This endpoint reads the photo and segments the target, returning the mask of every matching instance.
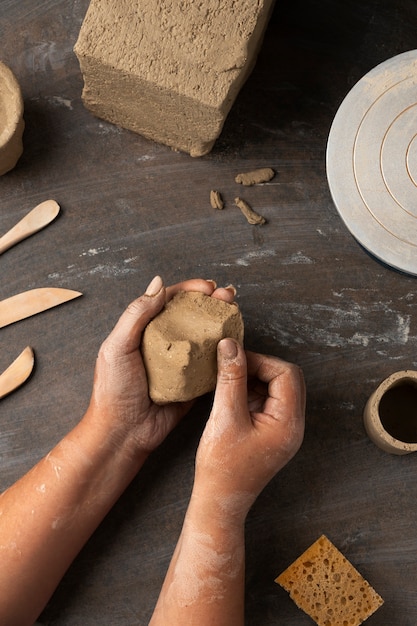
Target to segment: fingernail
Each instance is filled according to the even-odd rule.
[[[206,279],[206,283],[207,282],[213,285],[214,290],[215,289],[217,288],[217,284],[216,281],[210,279]]]
[[[161,276],[157,276],[153,278],[153,279],[149,284],[145,292],[146,295],[152,297],[157,295],[161,290],[163,286],[163,282]]]
[[[235,359],[238,353],[238,348],[236,343],[234,340],[227,338],[228,339],[223,339],[219,342],[218,346],[220,353],[223,358],[227,360],[231,360]]]
[[[233,293],[233,295],[236,295],[237,293],[237,291],[235,287],[231,284],[225,287],[225,289]]]

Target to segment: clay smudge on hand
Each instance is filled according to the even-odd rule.
[[[236,492],[225,495],[220,493],[214,502],[215,507],[219,509],[224,517],[228,520],[232,517],[246,515],[249,510],[252,506],[258,494],[258,491],[234,491]]]
[[[57,480],[59,481],[61,477],[61,475],[62,467],[60,463],[57,459],[56,460],[52,454],[53,453],[48,453],[45,459],[48,463],[49,462],[55,474]]]
[[[182,558],[178,574],[174,573],[173,579],[169,590],[182,606],[189,606],[201,600],[201,593],[206,594],[208,587],[207,603],[217,602],[224,597],[224,579],[233,579],[241,574],[244,562],[244,547],[232,532],[222,551],[216,550],[216,542],[210,534],[201,532],[188,521],[186,521],[183,537],[181,539],[181,546]],[[201,563],[205,564],[204,573],[201,572]]]

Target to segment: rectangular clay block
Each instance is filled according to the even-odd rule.
[[[151,139],[198,157],[209,152],[220,133],[228,113],[239,91],[254,65],[275,0],[206,0],[197,2],[193,0],[91,0],[74,49],[79,60],[84,79],[83,103],[96,116],[141,134]]]

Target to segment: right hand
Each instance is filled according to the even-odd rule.
[[[207,492],[214,503],[232,507],[232,512],[246,514],[260,492],[273,477],[297,452],[302,442],[304,432],[305,388],[302,372],[298,367],[275,357],[244,351],[238,343],[230,338],[220,341],[218,348],[218,378],[212,410],[197,451],[196,467],[195,496],[202,497]]]

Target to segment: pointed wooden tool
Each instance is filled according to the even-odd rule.
[[[79,292],[62,288],[38,288],[23,292],[1,301],[0,304],[0,328],[21,320],[78,297],[83,294]]]
[[[22,385],[28,378],[32,372],[35,360],[33,350],[28,345],[15,360],[0,376],[0,399],[4,397]]]
[[[4,235],[0,239],[0,255],[14,245],[45,227],[55,219],[59,212],[60,208],[55,200],[47,200],[38,205],[33,209],[24,217],[11,229]]]

